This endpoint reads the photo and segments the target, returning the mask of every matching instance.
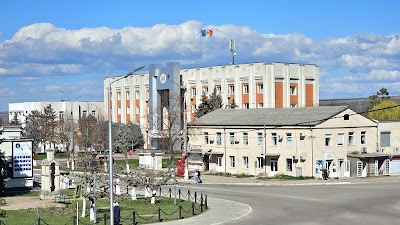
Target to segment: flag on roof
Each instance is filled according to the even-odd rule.
[[[212,36],[212,30],[206,29],[208,30],[201,30],[201,34],[203,37],[206,36]]]

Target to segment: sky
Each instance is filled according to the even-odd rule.
[[[384,86],[392,96],[400,96],[400,33],[399,29],[400,13],[400,1],[346,0],[287,0],[273,1],[265,0],[241,1],[209,0],[197,1],[159,0],[145,1],[59,0],[0,0],[0,111],[8,111],[8,103],[71,100],[79,97],[79,101],[103,101],[103,86],[105,77],[123,75],[141,66],[146,66],[141,72],[147,72],[149,64],[159,64],[165,68],[167,62],[181,62],[181,68],[189,68],[230,64],[229,39],[236,39],[236,63],[273,62],[316,64],[320,71],[320,99],[363,98],[374,94]],[[200,37],[200,29],[212,29],[212,37]]]

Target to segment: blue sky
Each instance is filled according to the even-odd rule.
[[[180,61],[183,68],[230,64],[230,55],[228,44],[230,39],[235,39],[237,47],[236,63],[244,63],[264,61],[269,62],[307,63],[319,65],[320,70],[320,99],[368,97],[384,86],[393,95],[400,95],[400,35],[398,22],[400,18],[398,1],[373,1],[369,0],[337,1],[310,0],[296,1],[179,1],[175,0],[131,1],[90,1],[57,1],[1,0],[0,5],[0,111],[8,111],[8,103],[32,101],[58,101],[66,98],[59,90],[63,91],[72,99],[81,96],[82,101],[103,101],[103,77],[124,74],[142,65],[157,64],[165,65],[168,61]],[[200,29],[213,29],[213,37],[199,38]]]

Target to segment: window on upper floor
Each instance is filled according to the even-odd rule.
[[[249,94],[249,85],[248,84],[244,84],[243,87],[243,94]]]
[[[230,137],[230,144],[233,145],[235,144],[235,133],[231,132],[233,133],[229,133]]]
[[[380,135],[380,145],[381,147],[385,147],[390,146],[390,138],[391,132],[389,131],[385,131],[387,132],[381,132]]]
[[[351,145],[355,145],[355,141],[354,132],[349,132],[348,135],[348,144]]]
[[[217,86],[215,87],[216,89],[216,93],[217,95],[221,94],[221,86]]]
[[[271,146],[276,146],[277,144],[277,133],[271,133]]]
[[[197,95],[197,91],[196,87],[193,87],[192,90],[192,97],[196,96]]]
[[[328,147],[332,146],[332,135],[330,134],[325,134],[325,146]]]
[[[64,118],[64,112],[63,111],[59,111],[59,120],[63,120]]]
[[[203,87],[203,92],[206,96],[207,95],[209,94],[209,90],[208,87]]]
[[[117,100],[121,100],[121,93],[119,92],[117,92]]]
[[[209,133],[208,132],[204,132],[204,142],[205,144],[209,144]]]
[[[297,87],[295,86],[290,86],[290,95],[297,95]]]
[[[135,91],[135,99],[138,100],[140,99],[140,92],[139,91]]]
[[[230,95],[234,95],[235,93],[235,87],[232,85],[230,85],[229,88],[229,93]]]
[[[243,134],[243,145],[248,145],[249,144],[248,139],[248,134],[249,133],[245,132]]]
[[[87,116],[87,111],[85,109],[83,112],[82,110],[82,115],[85,116]]]
[[[220,132],[217,132],[216,135],[216,140],[217,138],[216,142],[217,140],[217,145],[221,145],[222,143],[222,136]]]
[[[292,134],[290,133],[286,133],[286,147],[292,147]]]
[[[96,111],[94,110],[92,110],[91,113],[92,116],[96,117]]]
[[[337,139],[338,143],[338,146],[343,146],[344,144],[344,133],[338,133],[338,141]]]
[[[258,145],[261,146],[263,145],[263,133],[260,132],[258,133],[257,134]]]
[[[367,144],[367,140],[366,131],[361,131],[361,137],[360,135],[361,144],[364,144],[362,145]]]
[[[120,115],[121,115],[122,112],[120,111],[122,111],[120,106],[119,108],[118,106],[117,110],[117,114]]]
[[[258,94],[262,94],[263,92],[263,84],[257,84],[257,92]]]
[[[126,100],[130,100],[130,92],[128,91],[126,91]]]

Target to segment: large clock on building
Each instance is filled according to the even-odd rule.
[[[162,73],[164,74],[161,74],[160,78],[160,82],[163,84],[166,82],[167,78],[166,74]]]

